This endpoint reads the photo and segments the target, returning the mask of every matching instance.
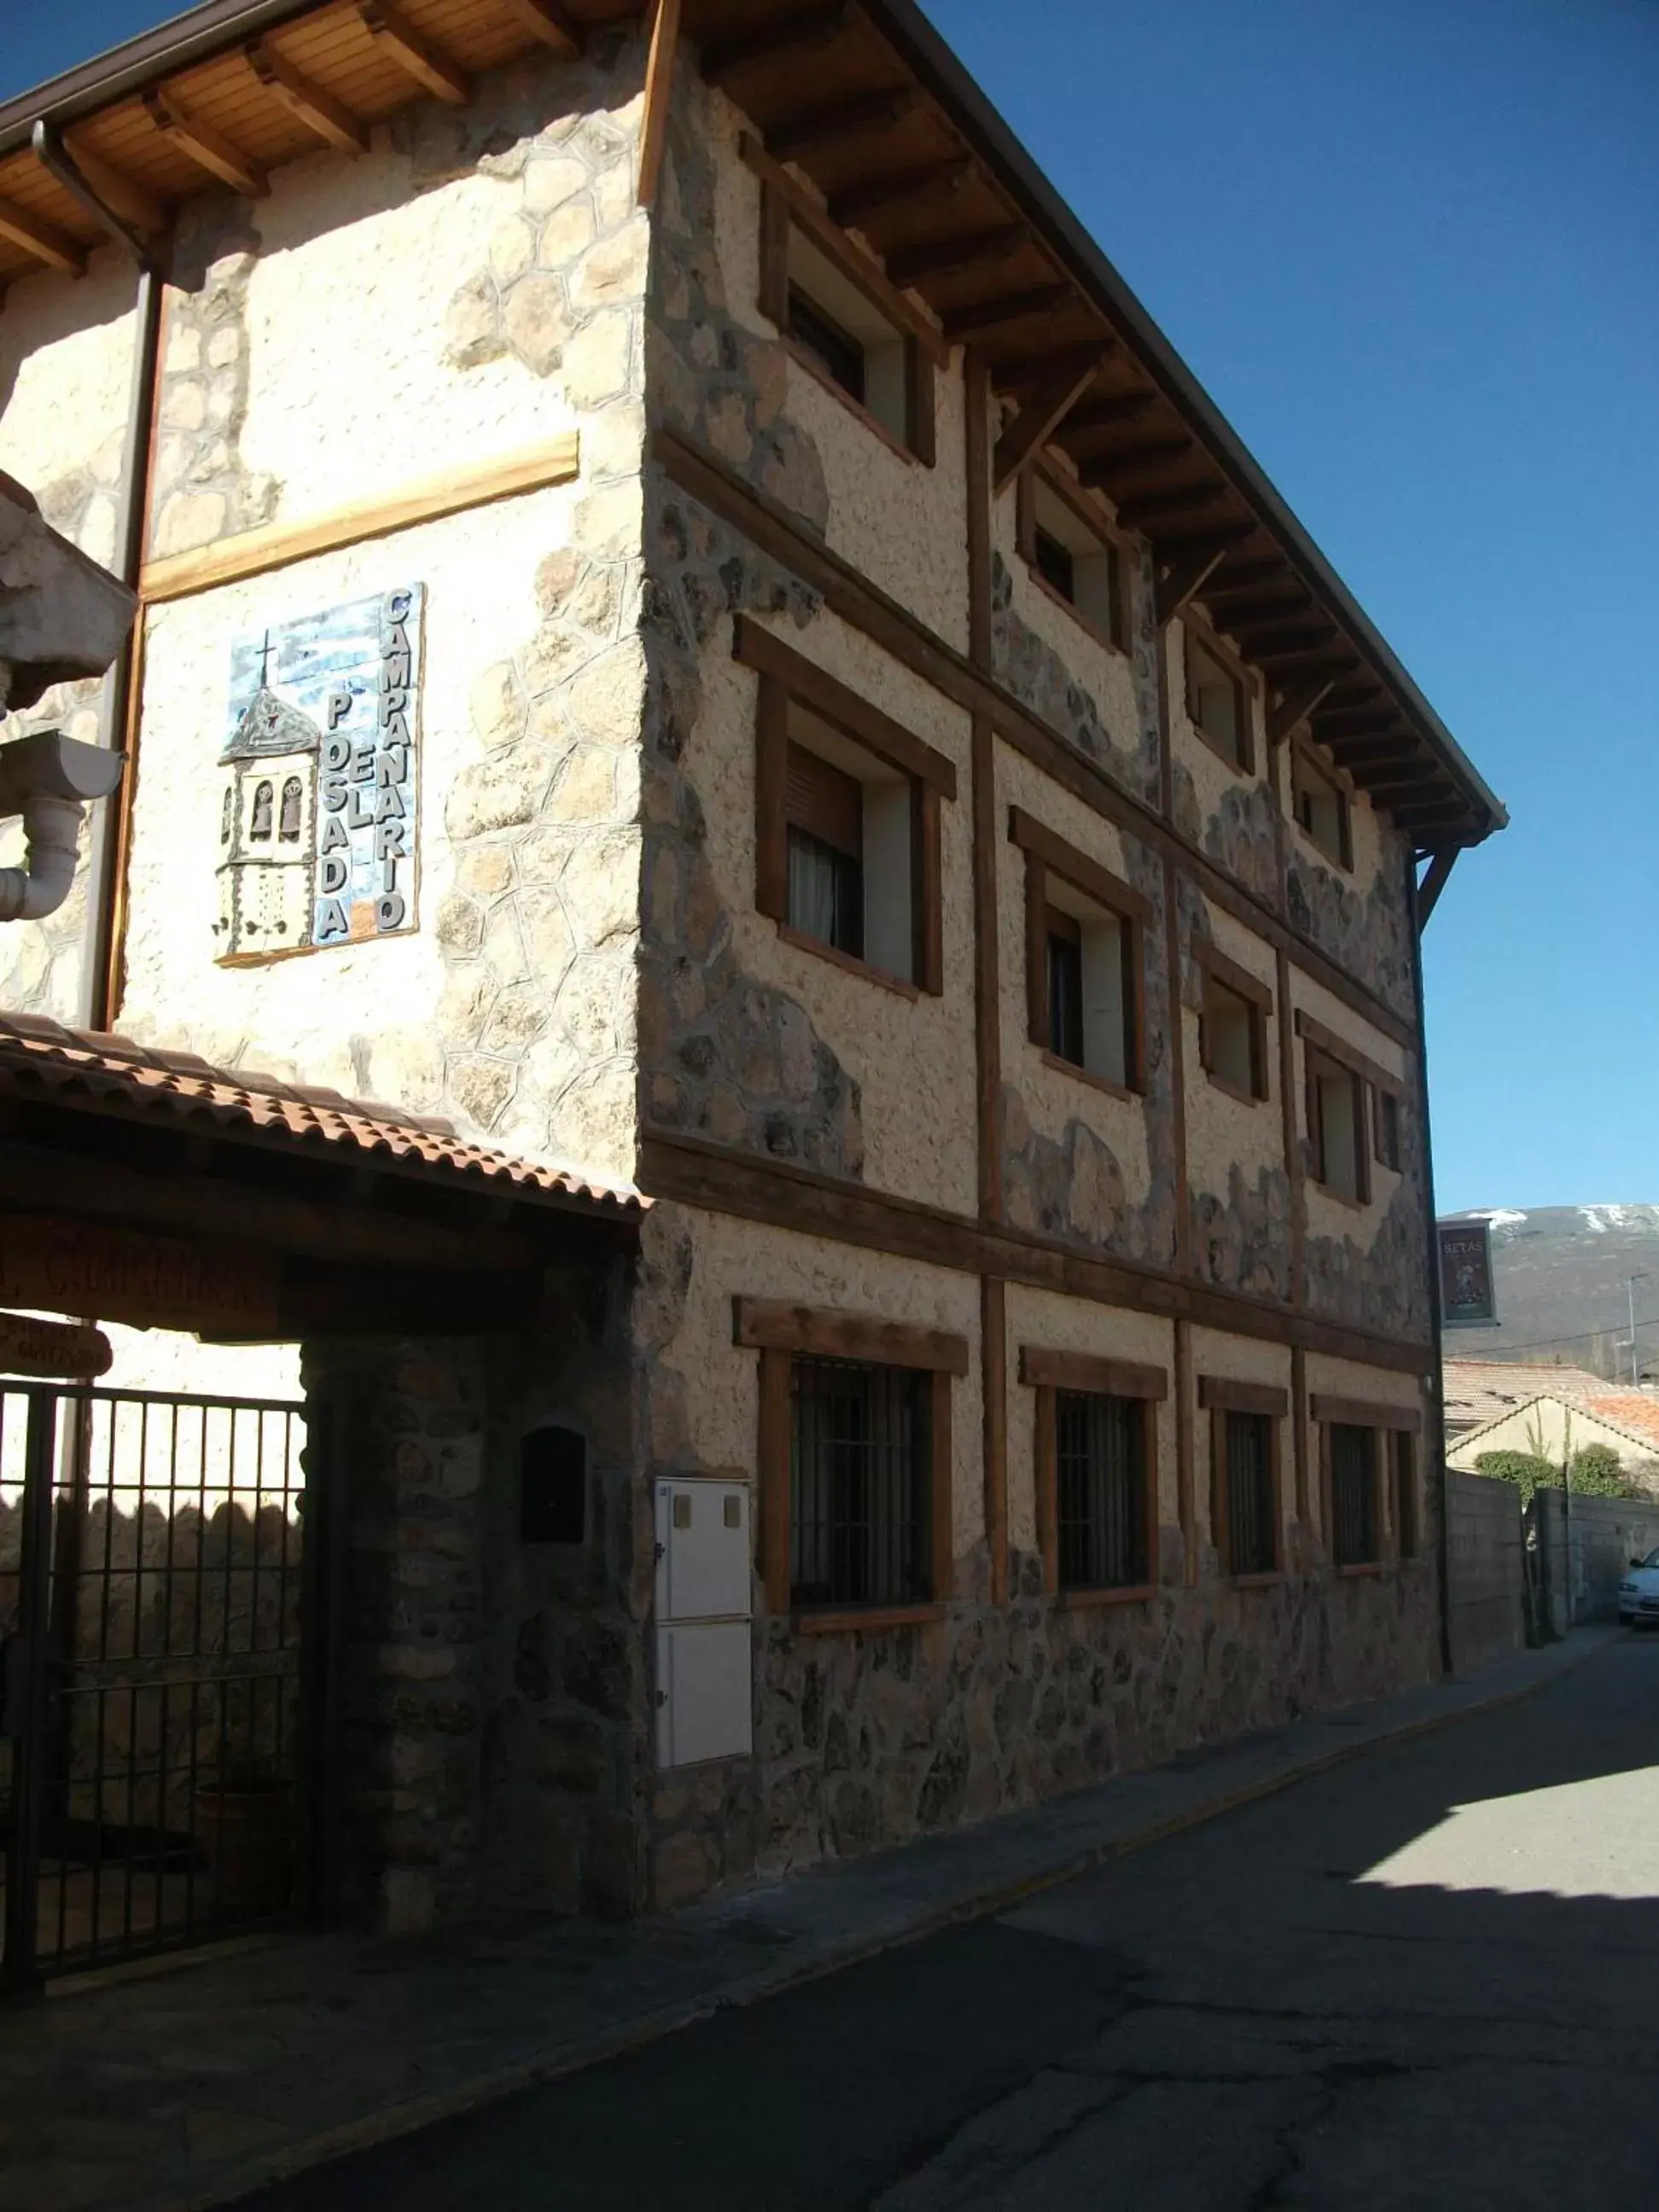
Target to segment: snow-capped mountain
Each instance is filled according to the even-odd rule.
[[[1620,1380],[1630,1379],[1627,1279],[1645,1276],[1633,1284],[1640,1364],[1659,1378],[1659,1205],[1622,1203],[1528,1209],[1477,1207],[1445,1219],[1490,1219],[1499,1326],[1491,1329],[1460,1328],[1446,1332],[1446,1351],[1456,1357],[1547,1358],[1558,1349],[1565,1359]]]

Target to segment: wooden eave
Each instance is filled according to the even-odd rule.
[[[1168,602],[1180,600],[1192,574],[1199,607],[1265,678],[1270,714],[1316,672],[1329,678],[1309,729],[1423,846],[1475,843],[1505,823],[1504,811],[1141,306],[910,0],[684,0],[681,31],[777,159],[795,165],[951,340],[980,352],[1013,422],[1023,402],[1054,390],[1067,361],[1094,359],[1097,369],[1047,439],[1147,542]],[[107,235],[87,207],[40,161],[28,142],[41,117],[108,179],[131,187],[131,204],[164,215],[233,173],[258,191],[270,169],[379,124],[421,98],[464,99],[480,74],[550,44],[548,20],[580,33],[639,14],[632,0],[206,0],[205,5],[0,109],[0,284],[46,267],[72,267]],[[1340,752],[1357,702],[1400,746],[1378,778]]]

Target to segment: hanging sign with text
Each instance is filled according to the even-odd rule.
[[[236,1248],[47,1217],[0,1214],[0,1304],[159,1328],[234,1336],[276,1329],[278,1301],[275,1265],[268,1255]]]
[[[55,1322],[18,1314],[0,1313],[0,1376],[88,1380],[107,1372],[113,1358],[109,1341],[100,1330],[89,1325]]]
[[[1497,1326],[1489,1220],[1443,1222],[1437,1224],[1443,1327]]]

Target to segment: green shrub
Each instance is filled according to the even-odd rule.
[[[1512,1449],[1498,1449],[1478,1455],[1475,1464],[1480,1475],[1512,1483],[1521,1489],[1522,1504],[1529,1503],[1536,1488],[1559,1486],[1560,1470],[1548,1459],[1537,1453]]]
[[[1620,1454],[1611,1446],[1600,1443],[1589,1443],[1580,1447],[1573,1455],[1571,1463],[1571,1487],[1574,1492],[1595,1496],[1621,1498],[1638,1494],[1623,1474]]]

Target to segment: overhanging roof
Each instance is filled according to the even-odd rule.
[[[1048,437],[1150,544],[1170,602],[1195,590],[1212,620],[1267,676],[1282,724],[1301,717],[1338,766],[1424,851],[1478,842],[1508,820],[1503,807],[1322,553],[1132,292],[912,0],[780,6],[777,0],[684,0],[684,23],[705,70],[749,114],[773,155],[803,169],[902,284],[927,303],[950,337],[975,345],[1018,410],[1042,409],[1085,371],[1089,380]],[[431,94],[465,100],[474,76],[538,45],[569,52],[586,30],[637,12],[624,0],[206,0],[206,4],[0,108],[0,283],[45,264],[73,266],[105,235],[94,216],[30,149],[37,118],[62,130],[86,174],[128,224],[164,229],[174,206],[217,178],[257,191],[267,170]]]

